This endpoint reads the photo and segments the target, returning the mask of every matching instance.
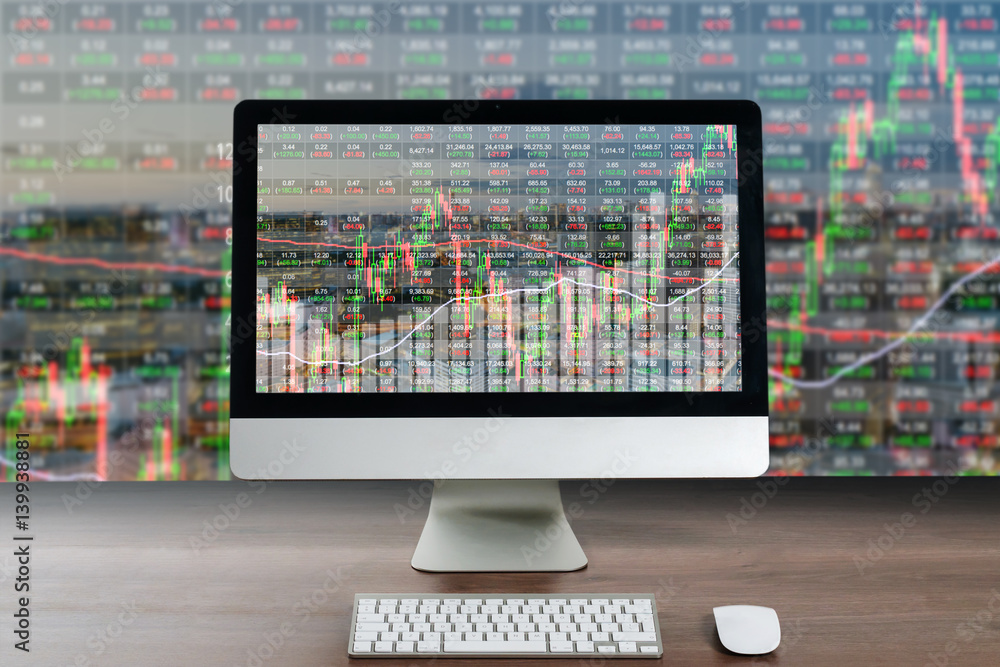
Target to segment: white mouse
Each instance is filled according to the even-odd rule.
[[[732,605],[713,608],[719,637],[724,647],[732,652],[747,655],[756,655],[768,653],[776,649],[780,643],[781,635],[779,620],[775,610],[767,607],[747,605]]]

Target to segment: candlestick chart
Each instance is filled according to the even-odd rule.
[[[997,184],[1000,152],[1000,4],[993,2],[690,2],[205,2],[4,2],[0,6],[7,44],[0,72],[0,429],[0,478],[13,478],[11,433],[32,432],[36,479],[215,479],[228,477],[228,358],[232,105],[243,98],[456,99],[459,106],[492,99],[755,99],[763,110],[771,453],[773,474],[995,474],[997,470],[1000,277]],[[718,294],[732,269],[705,264],[711,248],[680,245],[718,232],[670,225],[669,209],[689,195],[631,161],[624,176],[587,175],[583,180],[627,180],[627,194],[587,192],[585,205],[565,201],[566,210],[529,210],[549,203],[522,201],[509,211],[491,211],[489,181],[512,177],[444,172],[437,160],[406,154],[408,167],[352,187],[335,175],[327,185],[280,183],[305,177],[280,173],[267,197],[296,203],[286,211],[262,211],[273,228],[257,232],[268,285],[260,287],[260,312],[272,337],[257,369],[269,391],[486,390],[488,386],[589,391],[618,386],[684,390],[669,374],[638,373],[636,337],[627,338],[625,374],[600,353],[614,326],[639,334],[643,316],[698,304],[700,349],[704,349],[707,308],[732,306]],[[568,173],[544,187],[518,163],[518,198],[567,198]],[[620,197],[634,207],[643,196],[664,212],[627,211],[627,228],[617,229],[591,197]],[[419,140],[376,139],[370,127],[368,139],[329,139],[339,165],[348,152]],[[408,203],[397,217],[372,209],[363,223],[346,217],[381,196]],[[573,338],[588,341],[589,371],[573,374]],[[478,161],[489,141],[444,138],[435,145],[474,143],[475,158],[442,158],[446,162]],[[687,258],[705,285],[670,284]],[[465,371],[461,361],[477,356],[512,374]],[[472,228],[493,215],[512,218],[510,230]],[[703,355],[691,381],[715,382]],[[674,343],[669,316],[660,322],[664,352]],[[557,226],[572,215],[585,217],[586,230]],[[641,180],[662,182],[661,191],[636,191]],[[712,194],[695,178],[699,204]]]
[[[258,392],[569,391],[739,391],[740,382],[737,159],[735,126],[591,125],[353,125],[284,125],[259,127],[257,246],[258,314]],[[402,165],[391,158],[418,156]],[[334,152],[329,135],[339,140]]]

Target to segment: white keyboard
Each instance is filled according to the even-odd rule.
[[[440,656],[469,657],[547,657],[660,658],[663,650],[654,596],[630,594],[574,596],[570,597],[529,594],[511,595],[484,594],[455,597],[394,596],[358,593],[354,600],[348,654],[352,657],[425,657]]]

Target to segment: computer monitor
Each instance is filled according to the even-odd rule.
[[[755,476],[766,471],[768,460],[760,110],[751,101],[252,101],[235,108],[231,448],[231,470],[242,479],[416,479],[416,495],[435,487],[412,566],[431,571],[573,570],[587,563],[563,510],[557,479]]]

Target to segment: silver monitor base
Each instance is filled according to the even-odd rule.
[[[557,480],[445,480],[433,491],[427,520],[411,561],[414,569],[431,572],[526,572],[563,572],[577,570],[587,566],[587,559],[566,518]]]

